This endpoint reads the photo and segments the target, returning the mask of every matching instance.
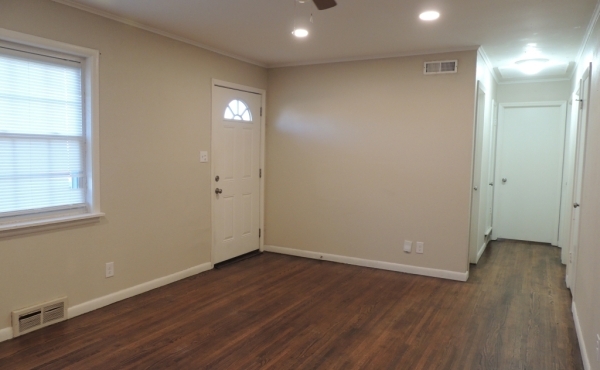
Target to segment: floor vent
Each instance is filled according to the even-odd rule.
[[[457,73],[457,66],[458,60],[449,60],[447,61],[433,61],[424,63],[424,74],[440,74],[453,73]]]
[[[12,312],[12,316],[13,336],[16,337],[21,335],[44,327],[67,319],[66,306],[67,308],[67,298],[66,297],[18,310]]]

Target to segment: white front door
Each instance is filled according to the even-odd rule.
[[[261,109],[262,96],[260,94],[214,85],[213,90],[212,117],[212,140],[213,176],[212,180],[213,214],[213,263],[218,263],[241,255],[259,249],[260,205],[260,182],[259,177],[260,165]]]
[[[586,72],[581,80],[580,97],[581,101],[579,119],[577,138],[575,166],[573,188],[573,206],[571,226],[571,234],[569,246],[570,251],[567,266],[567,273],[568,283],[573,295],[575,294],[576,272],[579,231],[580,211],[585,153],[585,147],[587,128],[587,116],[590,87],[590,77],[591,67]]]
[[[566,119],[566,102],[549,102],[551,103],[502,104],[499,112],[498,143],[495,194],[494,237],[548,243],[557,245],[558,235],[564,140]]]

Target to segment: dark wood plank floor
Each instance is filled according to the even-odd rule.
[[[570,308],[570,295],[564,284],[564,268],[560,263],[560,249],[548,246],[505,241],[491,244],[477,267],[472,266],[469,281],[464,283],[267,253],[220,269],[210,271],[24,336],[0,344],[0,369],[149,369],[454,369],[583,369]]]

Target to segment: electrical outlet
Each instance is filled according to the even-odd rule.
[[[411,253],[412,249],[412,241],[405,240],[404,243],[404,252],[409,253]]]
[[[424,252],[424,243],[422,242],[417,242],[416,247],[416,253],[421,254],[425,253]]]
[[[200,162],[204,163],[208,162],[208,152],[206,151],[201,151],[200,156]]]
[[[106,263],[106,278],[113,277],[114,275],[114,262],[110,262]]]

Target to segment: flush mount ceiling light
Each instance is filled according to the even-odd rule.
[[[440,17],[440,13],[436,11],[426,11],[422,13],[419,16],[420,19],[426,21],[432,21],[437,19]]]
[[[295,36],[299,38],[303,38],[307,36],[308,36],[309,33],[306,29],[298,28],[291,33]]]
[[[544,69],[548,65],[549,59],[541,58],[530,59],[520,60],[514,63],[522,73],[529,75],[533,75],[538,73]]]

